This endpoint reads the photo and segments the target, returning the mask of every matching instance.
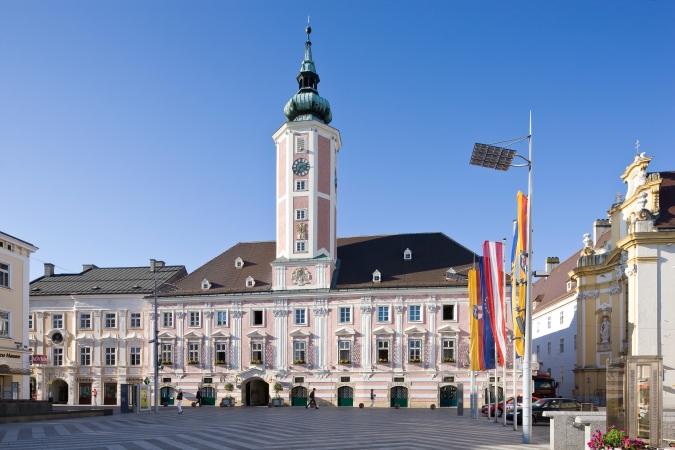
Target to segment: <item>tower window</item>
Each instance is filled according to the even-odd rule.
[[[305,220],[307,216],[307,210],[305,209],[299,209],[294,212],[296,212],[295,216],[296,220]]]
[[[296,142],[296,153],[304,153],[306,150],[306,144],[305,137],[303,136],[301,137],[297,137]]]
[[[307,189],[307,181],[305,180],[296,180],[295,185],[296,188],[294,189],[297,191],[306,191]]]
[[[306,250],[306,241],[297,241],[296,244],[296,252],[305,252]]]

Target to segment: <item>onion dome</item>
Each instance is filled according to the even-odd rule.
[[[284,108],[284,113],[289,121],[299,121],[316,120],[327,124],[332,121],[332,114],[330,108],[329,102],[318,94],[317,86],[320,81],[312,57],[310,36],[312,28],[308,25],[306,29],[307,37],[305,52],[305,56],[301,66],[300,72],[296,78],[299,86],[299,90],[288,102]]]

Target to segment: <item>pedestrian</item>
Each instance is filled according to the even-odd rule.
[[[53,402],[51,388],[48,392],[48,402],[51,403]]]
[[[95,389],[94,388],[92,392],[94,403],[94,405],[97,406],[97,390]]]
[[[201,408],[201,400],[202,398],[201,391],[199,388],[196,394],[196,402]]]
[[[318,407],[315,400],[315,392],[316,388],[313,388],[312,391],[309,396],[310,400],[309,404],[306,407],[306,409],[313,404],[315,409],[318,409]]]
[[[370,394],[371,405],[369,406],[373,407],[374,406],[375,398],[376,394],[374,394],[374,390],[372,388]]]
[[[178,393],[176,398],[177,402],[178,415],[179,413],[180,415],[183,411],[181,407],[181,405],[183,398],[182,390],[178,390]]]

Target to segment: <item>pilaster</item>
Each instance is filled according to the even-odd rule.
[[[204,322],[205,320],[204,329],[204,363],[203,367],[213,372],[215,369],[212,356],[213,352],[211,348],[212,342],[211,335],[212,323],[212,319],[215,313],[211,310],[206,310],[208,311],[204,311]]]
[[[93,350],[94,354],[94,366],[99,367],[101,366],[101,354],[102,350],[101,343],[101,310],[94,310],[94,346]]]
[[[436,312],[438,311],[438,307],[435,303],[435,295],[429,295],[429,301],[434,303],[430,303],[427,305],[428,317],[429,354],[428,365],[428,369],[434,371],[437,369],[436,338]]]
[[[404,308],[403,303],[403,296],[396,296],[396,299],[394,307],[395,317],[395,344],[396,348],[395,365],[394,364],[395,370],[400,371],[402,370],[403,353],[403,341],[402,332],[403,312]]]
[[[183,353],[184,349],[184,324],[185,312],[181,310],[177,310],[175,314],[177,340],[176,338],[176,361],[174,361],[174,367],[176,371],[185,371],[186,369]]]
[[[275,299],[273,312],[274,318],[274,370],[286,370],[288,364],[287,360],[288,342],[288,322],[287,318],[288,314],[287,303],[287,299]]]
[[[314,362],[313,369],[320,370],[327,370],[327,347],[328,343],[327,328],[327,320],[328,312],[327,299],[323,298],[316,298],[314,301],[314,307],[313,311],[314,317]]]
[[[232,370],[240,371],[242,368],[242,320],[243,314],[241,301],[232,301],[232,306],[230,312],[230,316],[232,323]]]
[[[372,365],[372,357],[371,353],[372,343],[372,311],[371,296],[361,296],[361,332],[362,336],[361,341],[361,365],[363,369],[371,369]]]

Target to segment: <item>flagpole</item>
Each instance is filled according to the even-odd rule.
[[[504,392],[503,399],[502,413],[503,421],[503,426],[506,426],[506,400],[507,386],[506,363],[507,350],[504,347],[503,352],[504,358],[502,368],[503,368],[502,373],[503,374],[502,378],[503,392]],[[502,267],[503,285],[502,301],[503,307],[503,314],[505,324],[506,322],[506,271],[506,238],[503,238],[503,265]]]
[[[516,354],[517,356],[516,349],[516,342],[515,335],[514,333],[513,346],[513,390],[514,396],[513,394],[514,399],[513,418],[513,427],[514,431],[517,431],[517,409],[518,405],[517,398],[517,375]],[[512,279],[512,287],[513,285],[513,277]]]
[[[494,423],[497,423],[497,415],[498,395],[498,390],[497,392],[498,384],[498,359],[497,344],[495,341],[495,364],[494,375],[495,373],[494,382]]]
[[[527,216],[528,237],[527,242],[527,259],[526,314],[525,339],[523,361],[523,388],[522,427],[523,431],[522,440],[522,444],[531,444],[532,430],[531,424],[532,416],[532,371],[531,367],[532,349],[532,237],[532,227],[533,223],[532,210],[532,174],[533,170],[532,155],[532,115],[530,110],[530,131],[528,140],[529,154],[528,191]]]

